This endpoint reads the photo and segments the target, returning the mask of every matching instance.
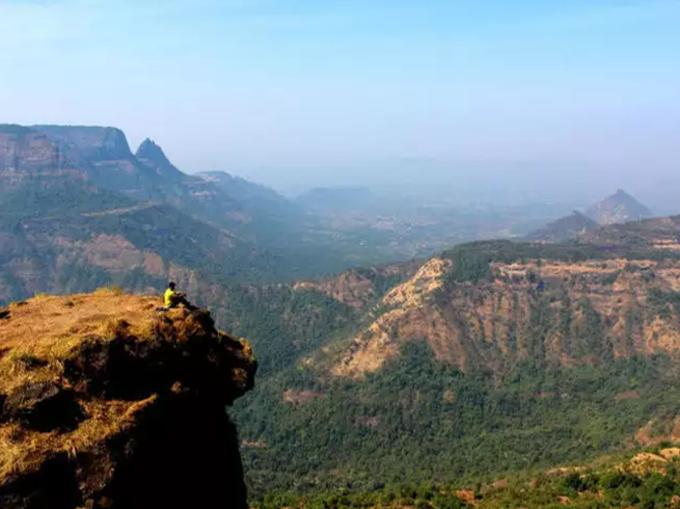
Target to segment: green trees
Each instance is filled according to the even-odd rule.
[[[617,509],[623,507],[639,509],[668,509],[676,507],[680,496],[680,479],[677,472],[677,462],[673,462],[662,472],[631,473],[623,471],[613,463],[602,466],[599,471],[589,470],[576,470],[564,473],[525,472],[499,482],[470,482],[475,489],[462,494],[470,503],[463,502],[455,485],[426,483],[414,486],[408,484],[364,492],[354,492],[346,488],[331,492],[300,496],[286,495],[267,495],[253,502],[260,509],[281,509],[285,507],[296,507],[304,509],[400,509],[409,507],[416,509],[520,509],[558,509],[564,507],[579,509]]]
[[[325,491],[351,484],[354,490],[367,491],[378,485],[398,484],[408,480],[415,482],[449,482],[481,475],[501,475],[505,472],[585,460],[625,446],[638,429],[660,412],[675,416],[680,410],[680,386],[670,381],[671,372],[664,358],[620,360],[597,366],[585,365],[568,369],[538,367],[527,359],[499,381],[483,373],[464,373],[436,360],[425,341],[405,344],[401,355],[393,360],[386,368],[359,381],[318,378],[312,370],[293,367],[266,381],[244,406],[237,409],[240,433],[248,441],[265,440],[267,449],[245,449],[244,459],[254,494],[260,490]],[[284,390],[309,390],[324,396],[296,406],[282,402]],[[638,399],[616,398],[620,394],[635,390]],[[428,498],[419,492],[412,500]]]

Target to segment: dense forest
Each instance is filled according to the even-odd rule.
[[[315,292],[281,300],[288,304],[275,310],[260,308],[261,316],[285,316],[296,328],[276,326],[277,344],[263,345],[267,333],[254,324],[246,325],[265,365],[257,390],[238,404],[235,414],[243,441],[246,470],[253,498],[264,504],[267,493],[282,492],[318,501],[318,494],[343,492],[348,497],[377,492],[367,505],[378,505],[386,487],[431,482],[443,486],[491,480],[516,472],[592,460],[636,445],[635,435],[644,429],[654,443],[669,437],[680,412],[680,368],[669,355],[616,357],[604,321],[588,297],[564,306],[570,298],[565,286],[556,285],[542,292],[538,275],[529,282],[530,322],[525,334],[525,353],[499,371],[481,369],[465,372],[445,362],[438,362],[426,341],[411,341],[401,345],[401,354],[391,359],[383,368],[360,379],[332,377],[322,359],[332,359],[335,352],[347,347],[361,325],[361,314]],[[491,281],[490,262],[557,258],[572,263],[587,260],[604,260],[620,255],[618,249],[609,250],[575,244],[558,247],[495,242],[461,246],[444,254],[454,262],[435,298],[443,300],[460,285]],[[627,314],[624,333],[631,342],[642,322],[661,317],[675,321],[680,294],[655,287],[653,274],[640,274],[650,282],[645,306]],[[569,338],[569,355],[580,362],[566,366],[547,361],[543,350],[547,337],[557,331]],[[642,249],[628,251],[629,260],[644,259],[651,254]],[[291,303],[309,306],[297,317]],[[557,304],[574,312],[555,312]],[[460,503],[446,499],[441,507]],[[622,270],[639,271],[632,265]],[[300,337],[311,338],[301,345]],[[315,319],[305,323],[301,316]],[[636,490],[648,481],[642,479]]]
[[[302,496],[291,494],[268,494],[255,501],[256,506],[262,509],[279,509],[285,507],[299,507],[305,509],[399,509],[403,508],[428,509],[462,509],[466,508],[495,509],[559,509],[567,506],[576,509],[618,509],[622,507],[646,509],[670,509],[678,506],[680,499],[680,463],[676,457],[668,461],[659,461],[653,466],[630,468],[635,463],[622,455],[589,465],[560,471],[528,471],[512,475],[494,482],[489,482],[479,479],[463,488],[464,484],[441,484],[429,482],[379,487],[372,491],[358,493],[345,488],[330,493]],[[657,458],[658,448],[647,453]]]
[[[485,374],[466,375],[434,360],[427,346],[423,343],[407,345],[402,355],[386,369],[359,382],[318,379],[310,370],[294,369],[264,382],[260,390],[235,411],[243,440],[254,443],[262,439],[263,447],[247,447],[243,454],[254,495],[273,490],[290,490],[301,493],[347,486],[362,491],[409,480],[416,482],[445,482],[507,472],[585,460],[625,447],[637,430],[646,425],[652,416],[659,417],[659,433],[680,412],[680,389],[677,372],[667,358],[632,358],[601,366],[585,366],[564,370],[546,370],[528,361],[499,381]],[[309,400],[284,404],[280,395],[292,389],[309,393]]]

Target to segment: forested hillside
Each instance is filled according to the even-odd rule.
[[[632,446],[675,439],[680,413],[680,367],[677,353],[680,346],[680,258],[669,243],[672,220],[651,220],[645,228],[637,222],[627,238],[632,244],[613,243],[605,232],[599,234],[600,244],[538,245],[503,242],[470,244],[453,249],[421,266],[414,276],[358,308],[361,316],[329,331],[314,352],[301,352],[294,364],[262,377],[257,392],[237,411],[250,483],[255,494],[273,490],[304,492],[334,490],[345,485],[362,492],[397,483],[434,481],[443,483],[532,468],[547,468],[568,462],[583,461]]]

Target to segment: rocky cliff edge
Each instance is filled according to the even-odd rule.
[[[60,297],[38,297],[0,310],[0,507],[7,509],[135,508],[246,507],[244,485],[236,431],[224,408],[252,388],[257,365],[248,343],[217,330],[208,311],[190,312],[182,309],[158,313],[158,298],[123,295],[108,291],[87,295]]]

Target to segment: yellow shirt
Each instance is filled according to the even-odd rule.
[[[172,299],[175,295],[175,291],[169,288],[165,292],[164,296],[165,306],[167,307],[171,307],[173,303]]]

